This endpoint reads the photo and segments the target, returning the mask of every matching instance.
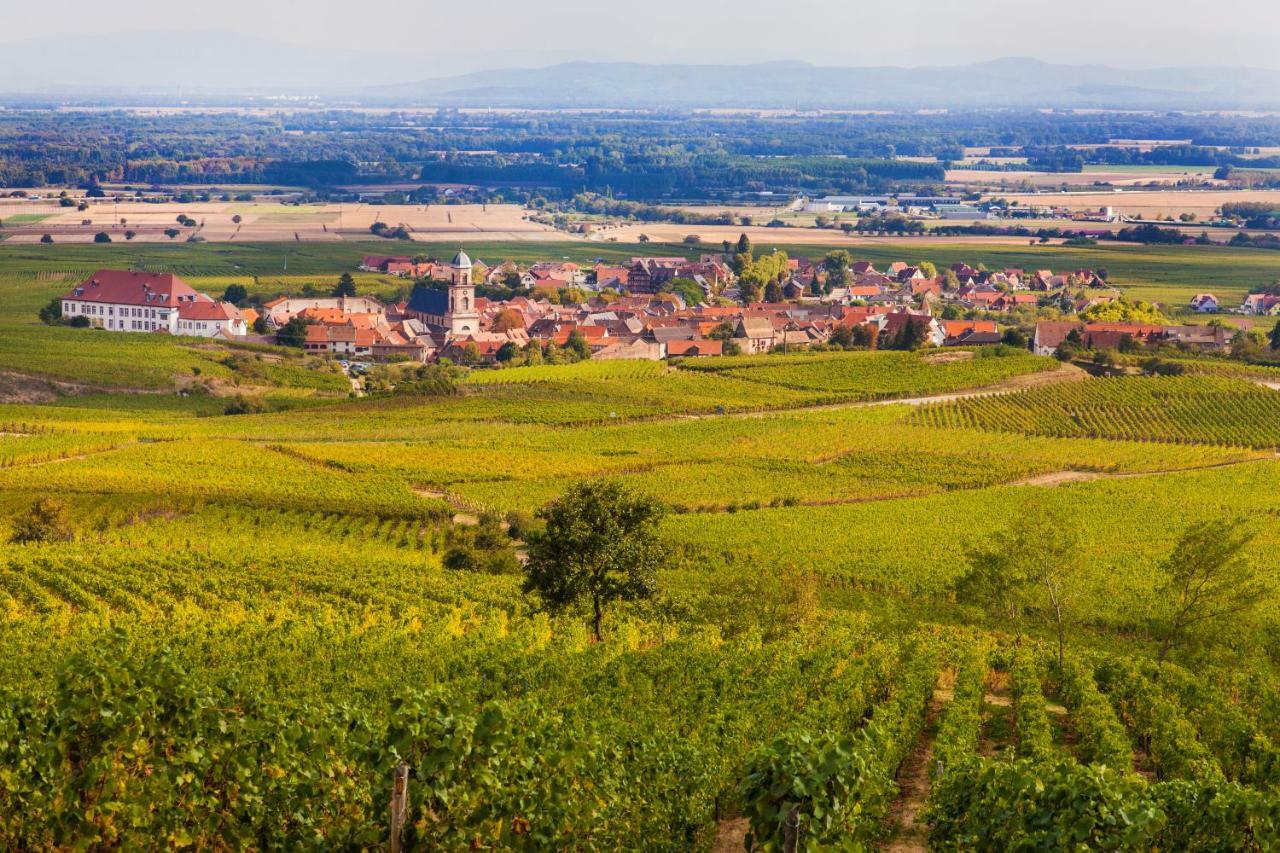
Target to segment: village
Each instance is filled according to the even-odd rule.
[[[344,359],[427,362],[442,359],[469,365],[528,363],[530,350],[573,349],[573,358],[654,360],[765,353],[818,347],[911,349],[928,346],[1028,345],[1036,354],[1053,355],[1065,340],[1091,350],[1169,343],[1200,351],[1226,351],[1238,330],[1219,323],[1203,325],[1116,321],[1104,308],[1123,299],[1101,271],[999,270],[959,263],[940,271],[929,264],[890,263],[883,269],[836,251],[819,260],[776,253],[752,260],[747,246],[742,251],[704,254],[699,257],[634,257],[626,266],[549,261],[524,266],[508,261],[490,266],[460,250],[448,263],[402,256],[364,256],[358,270],[414,280],[411,295],[391,305],[355,291],[353,282],[327,295],[284,295],[255,306],[202,295],[175,274],[103,269],[60,298],[61,321],[100,329],[300,345],[307,353]],[[1237,311],[1247,315],[1280,315],[1280,295],[1251,293]],[[1205,314],[1222,310],[1213,294],[1200,293],[1191,301],[1190,311]],[[478,291],[522,294],[501,298],[478,295]]]

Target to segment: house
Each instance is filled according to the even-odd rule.
[[[1262,316],[1275,316],[1280,315],[1280,294],[1260,293],[1252,293],[1247,296],[1241,307],[1241,313]]]
[[[1179,345],[1205,351],[1225,351],[1230,345],[1236,331],[1220,325],[1182,325],[1165,327],[1164,338]]]
[[[723,341],[702,339],[697,340],[670,341],[667,345],[667,357],[696,357],[719,356],[723,354]]]
[[[248,334],[248,326],[241,312],[233,305],[227,302],[207,300],[197,300],[193,302],[183,302],[178,309],[177,334],[198,337],[242,337]]]
[[[647,360],[654,361],[661,360],[664,356],[664,345],[637,338],[631,340],[614,342],[593,351],[591,356],[592,360]]]
[[[295,316],[303,315],[309,312],[331,312],[337,317],[342,319],[353,314],[367,314],[382,315],[386,309],[376,298],[359,296],[353,297],[340,296],[338,297],[281,297],[266,303],[263,307],[267,321],[276,328],[282,326]]]
[[[170,273],[101,269],[79,284],[61,299],[63,317],[69,319],[85,317],[93,327],[114,331],[178,333],[179,309],[183,304],[210,299],[199,294],[179,277]]]
[[[412,264],[412,258],[405,256],[389,256],[372,255],[363,257],[358,268],[360,271],[373,272],[386,272],[389,264]]]
[[[880,340],[886,343],[898,340],[909,323],[915,326],[920,342],[942,347],[946,338],[946,332],[937,320],[927,314],[915,314],[908,311],[895,311],[885,315],[880,328]]]
[[[735,330],[734,338],[739,344],[740,350],[746,354],[755,354],[767,352],[773,348],[775,340],[775,331],[772,323],[767,317],[751,316],[744,316],[739,318]]]
[[[1195,294],[1190,303],[1193,310],[1199,313],[1217,313],[1219,310],[1219,304],[1216,296],[1210,293]]]
[[[781,290],[785,299],[792,300],[798,300],[804,297],[808,290],[807,287],[795,278],[790,278]]]
[[[1038,355],[1047,356],[1053,355],[1061,344],[1066,340],[1073,331],[1080,332],[1083,327],[1081,323],[1072,321],[1046,321],[1037,323],[1032,344],[1033,352]]]
[[[945,334],[944,345],[949,346],[962,345],[966,342],[971,343],[998,343],[1001,339],[996,322],[988,320],[941,320],[940,324]],[[994,336],[994,340],[988,340],[988,336]]]

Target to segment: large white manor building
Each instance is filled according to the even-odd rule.
[[[166,273],[101,269],[79,284],[61,300],[63,318],[85,317],[91,326],[117,332],[166,332],[170,334],[205,337],[224,336],[242,336],[247,334],[246,322],[238,309],[227,303],[217,302],[197,292],[176,275]]]

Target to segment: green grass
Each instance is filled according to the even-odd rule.
[[[11,225],[37,223],[55,215],[46,213],[40,214],[20,213],[0,216],[0,222],[6,223]]]

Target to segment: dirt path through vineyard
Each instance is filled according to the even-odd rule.
[[[923,853],[927,848],[927,827],[921,819],[930,791],[934,744],[939,719],[943,709],[952,699],[953,676],[942,681],[934,692],[926,712],[926,724],[911,754],[907,757],[898,773],[899,795],[890,811],[890,818],[895,828],[883,848],[891,853]]]

